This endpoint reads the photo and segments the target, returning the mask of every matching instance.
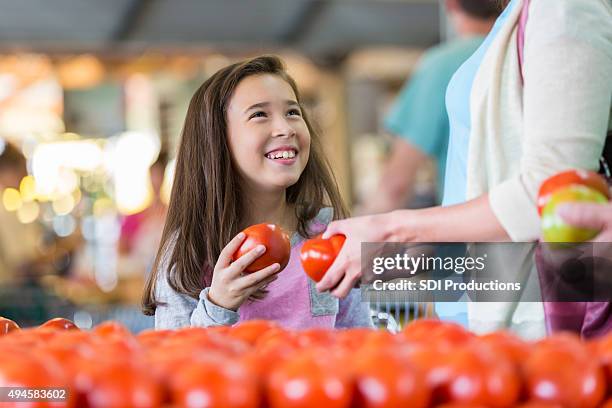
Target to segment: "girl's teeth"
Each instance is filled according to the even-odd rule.
[[[293,151],[282,151],[284,152],[280,152],[272,153],[268,154],[267,157],[273,159],[287,159],[294,158],[295,156],[295,152]]]

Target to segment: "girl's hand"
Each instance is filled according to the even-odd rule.
[[[266,285],[275,280],[281,264],[276,263],[253,273],[243,274],[245,268],[262,255],[267,248],[261,244],[232,263],[232,256],[238,249],[247,236],[242,231],[228,243],[222,251],[214,268],[211,286],[208,295],[210,301],[223,308],[236,311],[251,295],[260,296]]]

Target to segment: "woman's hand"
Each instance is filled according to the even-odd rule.
[[[399,237],[394,236],[393,229],[394,212],[374,215],[351,218],[330,223],[322,237],[328,238],[336,234],[342,234],[346,236],[346,240],[337,258],[321,280],[316,286],[318,291],[324,291],[332,289],[331,294],[342,299],[347,295],[361,277],[363,273],[361,266],[361,243],[366,242],[400,241]],[[404,224],[408,223],[408,218],[404,217]],[[402,241],[411,241],[406,236]]]
[[[612,203],[604,204],[570,203],[560,206],[557,210],[562,219],[567,223],[578,227],[595,229],[600,231],[598,235],[589,242],[593,242],[590,250],[593,256],[608,260],[612,263]]]
[[[562,219],[566,222],[577,227],[589,228],[601,231],[591,242],[604,242],[608,243],[612,242],[612,204],[605,205],[597,204],[566,204],[558,207],[558,212]]]
[[[209,300],[215,304],[226,309],[237,311],[240,306],[252,295],[256,298],[260,298],[266,286],[277,278],[277,274],[280,269],[280,264],[276,263],[253,273],[243,274],[244,270],[255,260],[265,253],[265,246],[259,245],[232,263],[232,256],[238,249],[247,236],[242,231],[228,243],[221,252],[213,272],[211,287],[208,293]]]

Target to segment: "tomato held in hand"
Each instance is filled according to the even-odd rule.
[[[238,250],[233,254],[233,260],[235,261],[245,254],[259,245],[264,245],[266,248],[266,252],[247,267],[244,272],[255,272],[276,263],[280,263],[280,270],[284,269],[288,263],[291,249],[290,244],[290,240],[285,231],[281,229],[278,225],[262,223],[248,227],[243,231],[247,237]]]
[[[305,241],[302,247],[300,257],[302,264],[304,270],[310,278],[317,282],[319,282],[332,264],[340,251],[346,239],[345,235],[335,235],[327,239],[323,239],[318,236],[312,239]]]
[[[597,191],[602,194],[608,199],[610,199],[610,193],[605,179],[593,171],[579,170],[573,170],[565,171],[557,174],[545,180],[539,189],[537,202],[538,212],[541,216],[544,208],[551,199],[552,194],[561,189],[573,185],[582,185]]]
[[[594,189],[578,185],[572,185],[559,190],[555,192],[550,196],[550,200],[544,208],[542,214],[542,234],[545,241],[558,243],[567,242],[583,242],[591,239],[598,235],[599,231],[595,229],[582,228],[567,224],[557,213],[557,206],[566,203],[584,202],[588,203],[605,204],[607,200],[606,196]]]
[[[20,327],[13,321],[9,319],[2,317],[0,317],[0,336],[7,334],[10,332],[15,331],[20,329]]]

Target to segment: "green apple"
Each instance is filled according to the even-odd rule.
[[[542,223],[543,237],[546,242],[554,242],[558,243],[569,242],[582,242],[587,241],[595,237],[600,232],[597,230],[577,227],[566,223],[557,213],[557,208],[560,204],[581,202],[590,203],[597,203],[604,204],[608,201],[606,197],[597,190],[581,185],[572,185],[558,190],[552,194],[549,201],[543,209],[542,214]]]

